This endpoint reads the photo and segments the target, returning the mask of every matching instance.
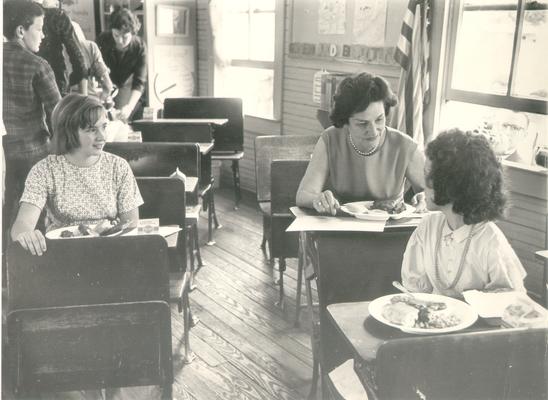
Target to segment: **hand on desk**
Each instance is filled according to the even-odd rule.
[[[338,209],[340,209],[340,205],[338,201],[330,190],[325,190],[319,194],[317,198],[313,200],[313,204],[314,208],[317,212],[321,214],[325,214],[336,215]]]
[[[20,243],[23,248],[31,253],[31,254],[40,256],[47,250],[45,238],[41,231],[37,229],[33,231],[29,231],[20,233],[15,239],[16,241]]]

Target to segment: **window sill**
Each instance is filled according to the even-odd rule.
[[[267,133],[271,135],[281,135],[281,121],[257,117],[256,116],[244,115],[244,129],[248,131],[257,132],[262,134]]]

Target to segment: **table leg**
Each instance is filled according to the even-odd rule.
[[[241,199],[240,178],[239,167],[239,160],[232,160],[232,168],[234,185],[235,197],[235,205],[234,209],[236,210],[239,208],[239,204]]]

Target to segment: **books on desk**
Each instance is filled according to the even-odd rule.
[[[329,376],[339,395],[346,400],[367,400],[368,397],[366,392],[354,369],[354,360],[349,359],[329,373]]]

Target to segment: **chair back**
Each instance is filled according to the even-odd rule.
[[[43,393],[133,386],[160,385],[163,389],[162,398],[171,398],[171,385],[173,381],[170,310],[169,305],[162,301],[139,302],[16,310],[8,315],[7,323],[8,331],[10,370],[16,393],[20,398],[36,398]]]
[[[136,178],[144,203],[139,208],[141,218],[160,218],[160,225],[178,225],[185,228],[185,212],[186,208],[185,187],[184,182],[179,179],[163,177],[138,177]]]
[[[243,151],[244,133],[242,103],[242,99],[238,98],[198,97],[188,97],[186,98],[167,98],[164,102],[164,118],[227,118],[228,122],[224,125],[214,127],[213,136],[215,140],[214,151]]]
[[[511,329],[430,336],[413,337],[389,341],[380,347],[376,356],[378,393],[380,399],[413,399],[417,398],[436,399],[444,398],[459,399],[547,399],[546,375],[548,371],[548,329],[542,329]]]
[[[195,143],[150,143],[128,142],[112,142],[105,145],[105,151],[112,153],[125,159],[129,164],[135,176],[146,176],[167,177],[171,175],[177,168],[186,175],[196,177],[200,177],[201,167],[201,162],[199,145]]]
[[[309,160],[319,137],[310,135],[285,135],[281,136],[260,136],[255,139],[255,161],[256,183],[257,200],[260,202],[266,202],[271,200],[271,164],[272,160],[292,159],[293,160]]]
[[[178,122],[170,122],[162,119],[153,121],[144,120],[134,121],[131,128],[136,131],[141,131],[142,142],[164,142],[187,143],[208,143],[213,140],[212,129],[209,124],[201,124]]]
[[[27,251],[17,242],[10,243],[7,250],[8,269],[7,273],[8,303],[9,310],[29,308],[100,304],[155,300],[169,301],[169,276],[166,240],[157,234],[144,236],[129,236],[82,238],[47,240],[47,251],[41,256],[34,256]]]
[[[271,211],[272,215],[271,228],[271,235],[272,245],[271,247],[272,257],[293,258],[298,257],[298,232],[286,232],[287,227],[293,222],[294,218],[291,213],[289,208],[296,205],[296,194],[301,180],[305,173],[308,166],[309,160],[273,160],[271,164]]]

